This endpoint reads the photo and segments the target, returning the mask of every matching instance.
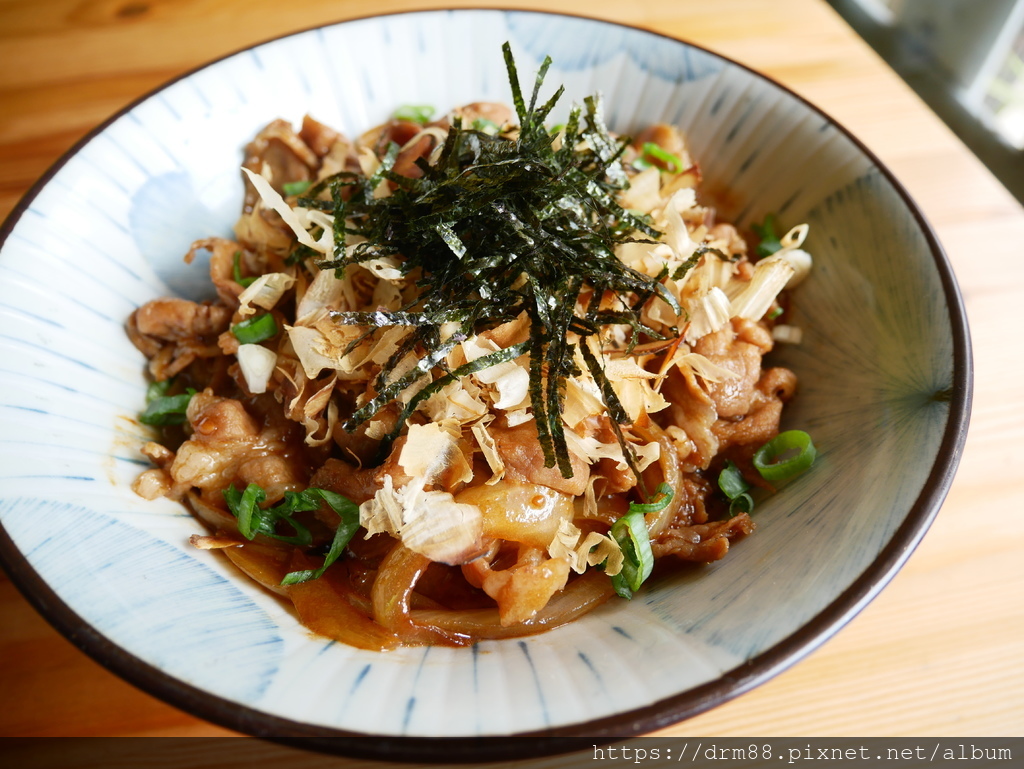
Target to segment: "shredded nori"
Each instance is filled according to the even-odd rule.
[[[394,257],[403,275],[416,283],[417,297],[398,311],[335,312],[336,321],[370,328],[354,345],[384,327],[407,326],[410,332],[373,384],[373,396],[343,424],[350,431],[391,403],[404,389],[426,378],[427,384],[403,409],[385,448],[394,440],[418,403],[454,379],[529,353],[529,395],[547,468],[557,466],[565,478],[573,475],[561,421],[567,377],[581,373],[576,362],[577,347],[599,387],[628,462],[636,472],[633,452],[620,429],[630,423],[599,361],[585,341],[610,323],[630,326],[632,347],[640,336],[664,338],[639,320],[644,302],[657,295],[679,312],[677,302],[661,283],[667,274],[652,278],[625,265],[614,253],[618,243],[656,240],[661,236],[646,219],[620,207],[615,196],[629,184],[621,159],[630,140],[611,136],[602,121],[600,97],[593,95],[571,109],[557,150],[556,135],[543,124],[563,93],[563,87],[540,106],[537,99],[551,60],[540,65],[528,105],[524,98],[509,44],[503,48],[519,128],[502,133],[463,126],[456,117],[434,161],[418,160],[419,178],[409,178],[392,171],[399,149],[392,143],[372,177],[345,172],[318,183],[304,196],[303,205],[318,206],[334,214],[335,252],[319,266],[338,271],[373,258]],[[462,339],[514,319],[525,311],[532,327],[528,341],[451,371],[444,370],[445,357]],[[394,378],[393,369],[411,351],[420,357],[415,369]],[[601,299],[610,295],[619,299],[617,311],[601,310]],[[392,183],[392,194],[375,198],[374,191],[383,180]],[[590,296],[585,313],[576,312],[581,295]]]

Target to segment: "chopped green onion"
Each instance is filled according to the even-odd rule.
[[[728,498],[732,499],[745,492],[750,488],[736,464],[729,459],[719,476],[719,487],[725,493]]]
[[[668,484],[662,482],[657,489],[655,499],[648,503],[635,503],[631,502],[627,513],[615,521],[609,533],[619,546],[624,558],[621,571],[611,577],[613,587],[619,596],[630,599],[652,572],[654,563],[645,514],[661,512],[673,499],[673,491]]]
[[[501,126],[495,122],[485,118],[478,118],[473,121],[472,125],[472,129],[489,135],[496,136],[501,132]]]
[[[718,486],[730,501],[729,510],[730,518],[741,512],[749,513],[753,511],[754,503],[752,496],[748,493],[750,488],[738,467],[731,460],[726,462],[725,466],[719,475]]]
[[[144,424],[152,426],[164,426],[182,424],[186,421],[186,411],[192,396],[196,393],[195,389],[189,388],[183,393],[175,395],[166,395],[172,383],[170,379],[151,383],[147,389],[146,399],[147,403],[146,409],[139,415],[139,421]]]
[[[271,314],[267,313],[243,321],[233,326],[231,331],[240,344],[256,344],[271,338],[277,334],[278,330],[274,318]]]
[[[358,505],[341,495],[327,490],[310,488],[301,493],[308,496],[314,495],[323,500],[341,519],[322,566],[315,570],[306,570],[287,573],[280,584],[286,585],[304,582],[321,577],[328,567],[337,560],[360,526]]]
[[[784,310],[781,306],[776,306],[770,310],[766,317],[770,320],[774,320],[783,314]]]
[[[304,547],[312,544],[312,536],[307,527],[295,520],[295,514],[319,509],[322,500],[341,518],[323,564],[319,569],[290,572],[282,579],[281,585],[295,584],[319,578],[339,557],[359,527],[358,506],[344,496],[328,490],[316,488],[308,488],[300,492],[288,491],[277,505],[267,508],[258,506],[266,500],[266,492],[257,484],[249,483],[244,491],[239,491],[233,484],[222,492],[229,510],[236,517],[239,534],[251,540],[260,534],[291,544]],[[294,535],[280,534],[276,527],[282,522],[294,529]]]
[[[301,195],[307,191],[312,184],[312,180],[299,180],[301,181],[288,182],[283,184],[282,187],[283,192],[288,196],[296,196]]]
[[[811,467],[817,455],[816,449],[809,435],[802,430],[791,430],[779,434],[759,449],[753,456],[753,464],[764,479],[771,481],[785,480],[801,473]]]
[[[237,519],[238,530],[241,535],[250,540],[254,539],[260,528],[261,512],[257,506],[266,499],[265,491],[257,485],[250,483],[243,492],[239,492],[233,484],[222,492],[224,496],[230,511]]]
[[[397,120],[402,120],[424,124],[428,122],[435,112],[435,108],[430,105],[404,105],[397,108],[393,114],[393,118]]]
[[[147,388],[146,399],[147,404],[161,397],[166,396],[173,382],[173,379],[164,379],[166,380],[155,381],[150,383]]]
[[[233,484],[222,492],[230,512],[238,519],[238,529],[240,534],[251,541],[258,533],[297,546],[309,546],[312,542],[312,536],[307,527],[293,519],[294,513],[312,509],[301,504],[302,500],[296,500],[297,492],[286,492],[284,500],[274,507],[264,509],[259,506],[266,498],[266,493],[258,484],[250,483],[243,492],[238,491]],[[293,535],[279,533],[276,526],[283,521],[295,531]]]
[[[782,246],[775,228],[775,215],[770,213],[765,216],[763,225],[752,224],[751,228],[760,240],[755,250],[759,257],[766,257],[780,250]]]
[[[623,560],[621,571],[611,577],[612,586],[620,597],[630,599],[652,572],[654,561],[645,517],[641,510],[633,510],[631,505],[631,510],[614,522],[609,533],[622,550]]]
[[[734,517],[740,513],[747,513],[748,515],[753,511],[754,505],[753,497],[748,493],[744,493],[730,501],[729,510],[729,518]]]
[[[241,257],[242,255],[240,251],[236,251],[233,258],[233,277],[234,281],[243,287],[247,287],[253,283],[256,279],[256,276],[246,277],[241,276]]]
[[[661,169],[673,173],[680,173],[683,169],[683,164],[680,158],[664,149],[657,144],[652,142],[648,142],[642,145],[640,156],[633,163],[633,167],[641,171],[656,165],[655,161],[660,161],[669,167]]]
[[[631,502],[629,506],[629,512],[640,512],[644,514],[660,512],[670,503],[673,497],[673,491],[669,485],[663,482],[657,487],[653,501],[646,503],[639,503]]]

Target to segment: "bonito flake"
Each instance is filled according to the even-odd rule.
[[[621,445],[617,442],[603,442],[593,436],[582,436],[571,430],[565,432],[566,441],[570,451],[590,464],[596,463],[602,459],[609,459],[615,461],[621,470],[628,467]],[[629,443],[635,455],[638,469],[643,470],[658,460],[661,454],[659,442],[654,442],[638,444]]]
[[[423,480],[425,485],[433,483],[443,471],[447,474],[450,486],[471,480],[473,476],[472,467],[459,445],[456,437],[436,421],[422,425],[416,424],[410,425],[406,440],[399,455],[398,462],[406,474],[414,478]]]
[[[481,384],[493,386],[497,393],[497,397],[492,399],[494,407],[503,410],[515,409],[523,405],[528,398],[529,390],[529,373],[527,368],[516,361],[508,361],[487,367],[473,375],[474,379]],[[499,350],[499,346],[492,341],[475,335],[461,344],[467,362],[471,362]]]
[[[295,278],[285,273],[276,272],[261,275],[246,288],[238,297],[240,305],[238,311],[243,316],[253,315],[256,311],[252,306],[253,304],[266,310],[273,309],[284,293],[296,283]]]
[[[505,472],[505,464],[497,448],[496,442],[487,429],[494,416],[481,419],[470,426],[471,430],[484,457],[493,474],[491,478],[485,481],[485,485],[494,485],[504,478]]]
[[[347,342],[341,344],[342,340],[329,340],[319,329],[306,326],[286,326],[285,331],[306,376],[310,379],[315,379],[324,369],[336,371],[345,378],[358,378],[353,376],[361,361],[352,355],[346,355]],[[341,327],[349,330],[352,341],[359,336],[359,329],[351,327]]]
[[[479,398],[479,389],[469,381],[464,379],[454,381],[443,387],[424,401],[419,409],[434,421],[443,421],[452,420],[465,424],[481,418],[489,413],[488,405]]]
[[[367,530],[367,535],[384,532],[399,538],[406,547],[435,561],[450,564],[460,563],[471,554],[477,552],[482,534],[482,515],[478,506],[456,502],[451,492],[425,489],[443,473],[453,479],[450,485],[472,479],[472,469],[454,436],[436,422],[424,425],[412,425],[399,457],[400,469],[413,479],[396,489],[391,474],[384,475],[382,488],[372,498],[360,506],[360,522]]]
[[[328,254],[333,250],[333,233],[330,224],[324,228],[320,239],[316,240],[309,234],[309,230],[325,224],[322,213],[302,208],[291,208],[273,187],[267,179],[244,167],[242,169],[260,196],[264,204],[279,214],[284,222],[293,232],[300,243],[321,253]]]
[[[624,559],[621,549],[611,537],[592,531],[584,537],[582,531],[568,519],[561,519],[558,529],[548,548],[548,553],[551,558],[561,558],[567,561],[575,572],[583,573],[587,567],[605,563],[605,572],[609,577],[620,573]]]

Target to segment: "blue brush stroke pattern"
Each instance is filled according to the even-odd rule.
[[[187,269],[182,268],[182,259],[196,239],[218,235],[231,238],[230,229],[225,227],[225,218],[222,213],[212,211],[201,204],[191,178],[186,172],[175,171],[151,177],[133,194],[129,216],[130,232],[142,256],[152,264],[155,272],[176,295],[198,301],[216,297],[209,276],[209,256],[200,253]]]
[[[0,518],[35,569],[49,584],[60,586],[61,598],[106,638],[163,671],[187,681],[199,674],[207,687],[228,698],[251,702],[257,700],[272,680],[281,662],[284,644],[272,619],[239,590],[235,581],[225,579],[190,554],[181,551],[146,532],[85,507],[68,502],[24,497],[0,500]]]
[[[516,12],[508,12],[507,20],[510,35],[518,45],[540,60],[557,50],[556,66],[562,70],[575,71],[596,68],[624,53],[645,73],[670,82],[680,82],[697,80],[720,71],[724,65],[722,60],[707,52],[681,45],[678,41],[658,35],[594,20]],[[638,44],[637,36],[645,36],[642,44]]]

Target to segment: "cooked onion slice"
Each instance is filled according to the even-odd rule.
[[[570,622],[591,611],[615,594],[607,576],[594,570],[590,570],[569,584],[552,598],[532,619],[514,625],[502,626],[497,608],[459,611],[431,610],[415,610],[410,613],[410,620],[419,626],[425,625],[454,634],[480,639],[495,639],[517,637],[539,633]]]
[[[340,581],[334,580],[339,575],[336,571],[321,578],[285,587],[287,597],[292,601],[303,625],[314,632],[357,648],[378,651],[395,648],[403,642],[395,634],[375,623],[371,617],[357,606],[358,598]],[[317,567],[316,562],[300,553],[295,553],[289,565],[290,570],[302,570]]]
[[[436,627],[428,622],[414,620],[410,612],[410,602],[417,583],[431,563],[430,559],[409,549],[399,542],[391,550],[381,563],[371,594],[374,618],[380,626],[400,636],[406,642],[424,644],[465,645],[470,642],[469,637],[457,631],[451,631]]]

